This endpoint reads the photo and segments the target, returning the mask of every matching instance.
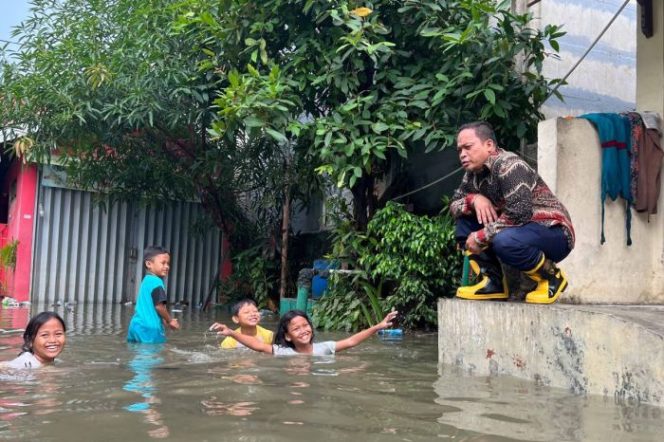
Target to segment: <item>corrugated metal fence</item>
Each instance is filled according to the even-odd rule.
[[[204,214],[200,204],[188,202],[175,202],[163,208],[143,207],[130,203],[118,203],[104,208],[94,202],[92,193],[60,187],[51,187],[43,179],[39,192],[35,238],[31,301],[50,305],[57,302],[100,303],[115,303],[135,300],[136,292],[143,275],[142,253],[145,246],[155,244],[162,245],[171,252],[171,270],[166,282],[169,301],[184,300],[195,306],[204,300],[219,268],[221,232],[213,228],[203,233],[194,234],[191,225]]]

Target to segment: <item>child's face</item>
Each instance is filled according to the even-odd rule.
[[[310,344],[313,337],[312,329],[307,319],[301,316],[297,316],[291,319],[287,327],[287,332],[285,338],[297,346],[298,345],[305,345]]]
[[[145,263],[147,270],[151,273],[162,278],[167,276],[169,272],[170,266],[170,256],[168,253],[165,253],[154,256],[151,260],[146,260]]]
[[[32,351],[35,357],[42,363],[51,363],[59,355],[64,348],[66,340],[65,332],[62,325],[58,319],[52,318],[43,324],[38,330],[32,344]]]
[[[245,304],[239,309],[238,314],[232,317],[233,321],[241,327],[256,327],[260,320],[260,314],[256,306],[249,304]]]

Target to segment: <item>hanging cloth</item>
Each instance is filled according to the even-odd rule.
[[[601,199],[602,206],[601,217],[601,245],[605,242],[604,224],[605,214],[605,200],[607,196],[614,201],[621,196],[625,201],[627,246],[631,246],[631,206],[633,199],[631,189],[630,156],[631,142],[630,144],[631,133],[629,120],[625,117],[614,113],[589,113],[578,117],[589,120],[595,127],[598,133],[602,150]]]
[[[662,147],[662,123],[660,115],[655,112],[640,112],[638,115],[642,118],[643,122],[642,137],[642,148],[639,157],[639,172],[637,188],[637,192],[635,195],[635,209],[639,212],[645,212],[649,215],[657,213],[657,203],[659,196],[661,185],[662,165],[664,161],[664,151]]]

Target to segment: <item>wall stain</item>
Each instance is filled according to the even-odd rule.
[[[526,365],[526,362],[518,355],[513,355],[513,361],[515,366],[520,369],[525,369]]]
[[[571,332],[571,328],[567,327],[563,329],[555,326],[551,328],[553,336],[558,339],[554,351],[554,363],[562,373],[569,381],[570,389],[577,394],[586,394],[588,390],[587,386],[588,382],[587,378],[583,376],[584,370],[583,364],[584,356],[583,346],[581,342],[577,342],[573,337]]]

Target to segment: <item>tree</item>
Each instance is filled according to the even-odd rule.
[[[189,26],[195,25],[207,30],[219,46],[211,49],[208,70],[226,72],[232,65],[245,75],[279,66],[287,84],[291,85],[289,101],[298,103],[283,135],[295,145],[305,148],[318,164],[318,171],[332,177],[339,187],[348,187],[354,195],[356,224],[362,230],[378,206],[385,204],[374,195],[374,185],[393,165],[395,158],[419,149],[430,151],[454,145],[454,133],[460,124],[477,119],[489,120],[506,146],[518,147],[522,139],[533,140],[537,123],[542,117],[539,108],[557,81],[545,79],[541,74],[542,63],[547,54],[544,41],[557,50],[556,38],[563,35],[558,26],[548,26],[542,31],[529,28],[530,15],[513,15],[506,7],[491,0],[466,1],[434,0],[379,0],[371,2],[315,0],[267,0],[259,1],[222,1],[223,6],[215,10],[192,9]],[[529,70],[517,72],[517,60]],[[188,4],[200,6],[200,1],[190,0]]]
[[[256,235],[255,225],[277,226],[284,202],[313,193],[324,176],[353,192],[355,226],[362,231],[377,208],[386,203],[375,196],[375,183],[412,151],[441,149],[453,145],[455,130],[461,123],[480,118],[491,121],[506,146],[516,146],[522,138],[532,139],[540,114],[538,109],[556,81],[541,76],[545,40],[556,50],[560,29],[552,25],[540,31],[527,28],[531,17],[515,15],[493,0],[149,0],[34,0],[31,16],[13,32],[20,43],[12,59],[2,66],[1,95],[4,127],[19,126],[29,132],[18,144],[38,158],[58,153],[73,180],[85,188],[102,189],[112,198],[143,198],[149,201],[197,196],[213,220],[242,248]],[[517,73],[516,57],[530,70]]]
[[[284,117],[284,102],[280,97],[279,72],[276,67],[263,77],[240,78],[231,72],[221,76],[201,68],[200,63],[207,60],[205,43],[199,34],[178,32],[174,26],[183,13],[180,2],[169,0],[138,2],[127,0],[68,0],[64,2],[36,0],[29,17],[13,33],[21,44],[12,58],[2,66],[3,123],[5,128],[18,127],[27,131],[31,155],[36,158],[57,154],[67,167],[71,179],[84,188],[101,189],[112,199],[142,199],[152,202],[168,199],[198,197],[216,225],[223,229],[237,244],[247,244],[247,238],[255,234],[246,210],[250,204],[280,199],[280,180],[285,152],[282,141],[269,136],[247,137],[237,118],[249,117],[253,109],[260,109],[266,124],[261,127],[264,133],[274,132]],[[250,94],[252,103],[244,107],[234,104],[234,94]],[[256,215],[278,216],[279,205]],[[257,204],[263,209],[270,204]],[[215,2],[199,2],[210,6]]]

